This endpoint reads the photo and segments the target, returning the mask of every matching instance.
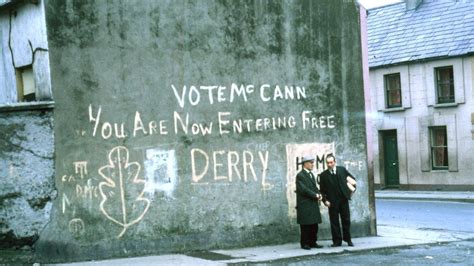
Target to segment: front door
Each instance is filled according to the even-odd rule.
[[[397,139],[396,130],[392,130],[388,131],[383,131],[383,149],[384,161],[384,165],[385,187],[399,187],[399,173],[398,158]]]

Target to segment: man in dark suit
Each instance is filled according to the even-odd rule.
[[[326,158],[327,169],[320,174],[320,189],[323,199],[323,203],[330,209],[328,209],[330,221],[332,238],[333,243],[331,247],[341,246],[343,239],[350,246],[354,246],[351,239],[350,228],[350,216],[349,201],[351,197],[351,191],[347,185],[347,177],[355,179],[352,174],[347,171],[347,169],[341,166],[336,166],[336,160],[333,154],[329,154]],[[341,235],[341,230],[339,221],[339,217],[341,218],[342,226],[342,238]]]
[[[319,208],[319,201],[322,197],[317,187],[315,178],[312,172],[315,157],[304,156],[302,160],[303,169],[296,175],[297,217],[297,223],[300,224],[300,240],[301,248],[308,250],[311,248],[323,248],[317,242],[318,224],[321,223],[321,216]]]

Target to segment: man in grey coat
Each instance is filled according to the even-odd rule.
[[[313,168],[315,157],[304,156],[302,160],[303,169],[296,175],[296,188],[297,204],[296,208],[297,212],[297,223],[300,224],[300,240],[301,248],[308,250],[312,248],[323,248],[317,242],[318,224],[321,223],[321,216],[319,208],[319,201],[322,197],[316,185],[315,175],[311,171]]]

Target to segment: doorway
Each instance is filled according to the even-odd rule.
[[[383,157],[385,184],[385,188],[399,188],[400,184],[399,181],[399,165],[398,158],[397,135],[397,130],[388,130],[382,132],[383,146]]]

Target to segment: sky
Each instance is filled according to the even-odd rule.
[[[356,0],[367,9],[373,8],[377,7],[391,4],[399,2],[401,2],[404,0]]]

